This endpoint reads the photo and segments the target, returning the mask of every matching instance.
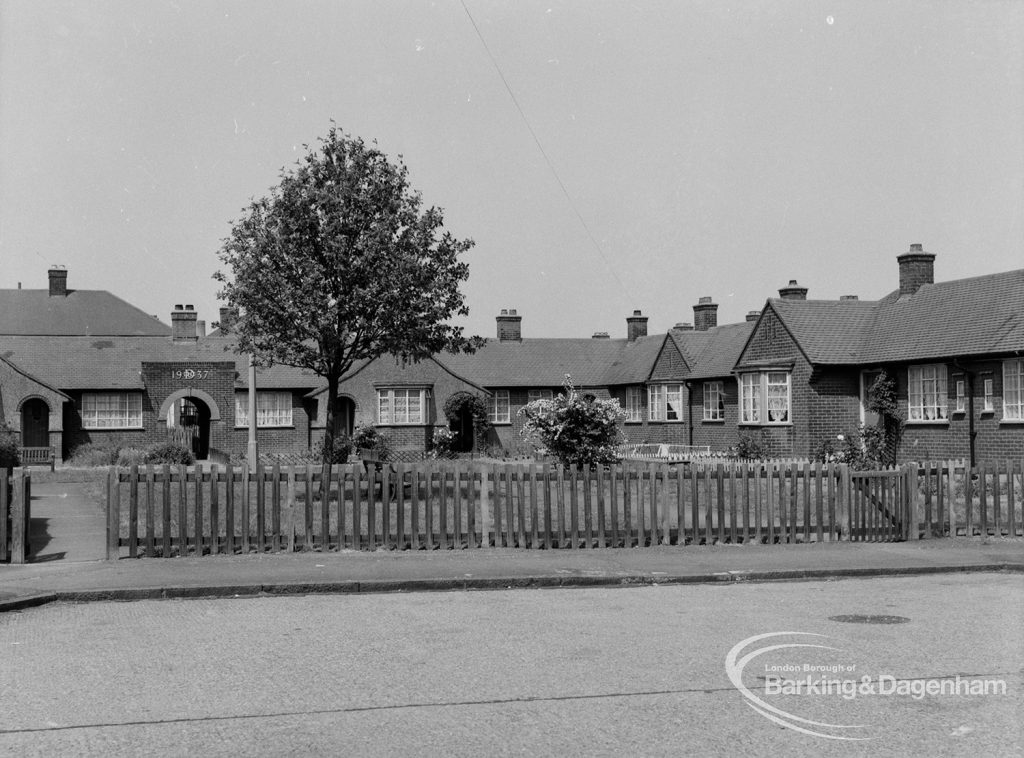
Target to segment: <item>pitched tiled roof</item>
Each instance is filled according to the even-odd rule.
[[[832,301],[771,299],[770,304],[802,349],[811,363],[820,364],[854,364],[862,362],[861,349],[865,335],[871,330],[879,304],[874,301],[848,300]]]
[[[679,335],[683,340],[690,340],[695,335],[704,335],[689,378],[696,379],[709,379],[729,376],[738,359],[745,344],[755,325],[752,321],[722,325],[702,333],[684,332]]]
[[[922,286],[916,293],[908,297],[888,298],[879,305],[876,319],[866,335],[861,351],[865,362],[883,362],[1016,352],[1024,350],[1024,269],[1013,271]]]
[[[154,317],[106,291],[68,290],[66,296],[50,296],[48,290],[0,290],[0,334],[9,335],[163,336],[171,333],[170,328]]]
[[[438,361],[459,376],[483,387],[560,387],[567,373],[572,376],[573,385],[587,387],[643,381],[649,373],[664,341],[664,335],[654,335],[639,339],[633,344],[623,339],[560,338],[513,341],[490,340],[474,354],[445,354],[438,356]],[[617,381],[609,383],[607,376]]]
[[[638,338],[632,342],[625,340],[589,340],[590,342],[605,341],[620,343],[620,349],[611,364],[607,366],[598,384],[611,386],[618,385],[643,383],[649,378],[663,348],[670,349],[671,345],[667,345],[667,335],[661,334]]]
[[[25,371],[61,389],[139,389],[143,387],[140,373],[142,361],[177,361],[234,361],[237,373],[236,386],[247,387],[248,356],[233,353],[233,340],[222,338],[207,338],[192,342],[174,342],[168,337],[130,337],[2,336],[0,340],[0,355]],[[267,388],[312,388],[319,385],[320,378],[311,373],[284,366],[275,366],[257,370],[257,386]]]
[[[901,296],[895,291],[879,301],[830,301],[770,300],[770,304],[812,363],[837,365],[870,364],[903,361],[915,361],[987,354],[1005,354],[1024,350],[1024,273],[1024,269],[977,277],[924,285],[913,295]]]

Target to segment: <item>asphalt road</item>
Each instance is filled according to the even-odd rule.
[[[15,755],[558,755],[839,755],[1018,756],[1024,754],[1024,578],[1013,573],[795,583],[184,600],[49,605],[0,615],[0,753]],[[962,694],[769,694],[766,677],[817,678],[827,677],[905,689],[961,679]],[[781,632],[787,635],[747,642],[736,657],[765,649],[734,676],[763,706],[749,700],[730,679],[725,662],[731,650],[751,636]],[[904,623],[848,623],[830,619],[842,615],[900,616]],[[988,695],[963,694],[973,682],[993,681]]]

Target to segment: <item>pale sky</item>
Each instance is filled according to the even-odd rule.
[[[67,265],[70,288],[107,289],[167,321],[174,303],[193,303],[207,322],[217,320],[216,252],[243,208],[335,122],[406,161],[413,186],[444,211],[448,231],[475,240],[466,287],[469,332],[492,338],[500,308],[518,308],[525,337],[625,335],[625,316],[642,308],[653,334],[692,318],[692,307],[703,294],[720,304],[719,323],[740,321],[792,278],[821,298],[882,296],[897,286],[896,256],[918,241],[935,254],[938,281],[1024,268],[1024,2],[885,2],[667,0],[663,2],[458,0],[231,2],[212,0],[69,2],[5,0],[0,7],[0,288],[44,288],[50,264]]]

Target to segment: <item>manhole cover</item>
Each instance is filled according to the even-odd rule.
[[[830,616],[829,620],[846,623],[881,624],[896,624],[905,623],[911,620],[907,617],[892,615],[875,615],[853,614]]]

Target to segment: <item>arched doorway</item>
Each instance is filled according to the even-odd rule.
[[[21,446],[26,447],[49,447],[49,408],[46,402],[39,398],[32,398],[23,403],[21,409]]]
[[[168,409],[167,418],[168,428],[180,430],[173,433],[176,440],[189,447],[197,459],[205,459],[209,457],[211,411],[208,405],[197,396],[178,398]]]

